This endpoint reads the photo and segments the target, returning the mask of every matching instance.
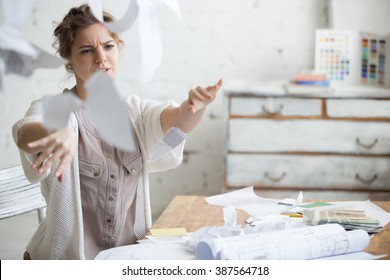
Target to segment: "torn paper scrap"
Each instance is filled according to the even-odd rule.
[[[102,0],[89,0],[88,2],[92,12],[96,18],[106,26],[110,30],[114,32],[122,32],[128,30],[134,23],[138,16],[139,8],[137,0],[131,0],[125,13],[123,17],[116,21],[112,22],[103,22],[103,13]]]
[[[13,73],[18,75],[27,77],[33,74],[34,70],[38,69],[47,68],[57,68],[65,64],[64,60],[48,53],[37,47],[33,47],[37,50],[38,56],[34,58],[11,50],[9,51],[0,50],[0,57],[5,63],[5,74]]]
[[[34,48],[25,40],[22,34],[21,30],[28,20],[32,12],[33,8],[34,0],[2,0],[1,5],[4,17],[4,24],[0,28],[0,49],[7,50],[13,50],[19,53],[35,58],[38,54]]]
[[[43,125],[49,130],[59,130],[67,126],[69,118],[70,112],[83,105],[82,101],[75,95],[71,92],[53,96],[47,96],[42,99],[43,107]]]
[[[88,99],[85,104],[89,115],[96,128],[103,138],[118,148],[125,151],[135,151],[136,144],[135,146],[136,137],[129,115],[129,113],[119,96],[119,94],[113,82],[109,76],[102,72],[96,72],[91,78],[86,81],[85,86],[88,93]]]
[[[44,68],[57,68],[65,63],[63,60],[35,46],[26,40],[22,34],[21,29],[26,22],[32,10],[33,0],[3,0],[1,3],[4,10],[5,22],[0,28],[0,91],[4,90],[3,75],[11,73],[27,77],[31,75],[35,69]]]
[[[159,16],[160,11],[162,6],[165,5],[173,11],[180,20],[181,16],[180,8],[177,0],[147,0],[149,1],[139,0],[138,4],[140,8],[139,17],[139,31],[141,54],[141,61],[140,82],[150,82],[161,63],[163,48],[163,43],[161,26]]]

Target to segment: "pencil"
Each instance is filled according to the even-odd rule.
[[[302,214],[296,213],[297,214],[292,213],[290,214],[281,214],[287,216],[288,216],[292,218],[301,218],[304,216]]]

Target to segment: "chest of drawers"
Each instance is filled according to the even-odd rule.
[[[284,197],[302,190],[306,199],[355,199],[390,200],[390,91],[366,88],[341,88],[332,93],[324,94],[286,94],[282,86],[226,87],[224,93],[225,100],[226,130],[225,161],[225,188],[229,189],[254,186],[257,191],[265,196]]]

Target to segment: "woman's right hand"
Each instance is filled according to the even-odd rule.
[[[57,168],[54,174],[61,181],[62,177],[73,158],[75,150],[77,147],[77,136],[75,132],[70,128],[66,127],[45,137],[27,144],[29,148],[38,148],[40,151],[38,156],[32,165],[32,168],[40,174],[44,174],[43,173],[54,165],[58,160],[59,162]]]

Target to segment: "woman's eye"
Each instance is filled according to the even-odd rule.
[[[86,49],[84,50],[83,51],[82,49],[81,54],[87,54],[91,52],[92,52],[92,50]]]
[[[114,45],[112,44],[108,44],[110,45],[105,45],[105,47],[106,49],[110,49],[114,47]]]

